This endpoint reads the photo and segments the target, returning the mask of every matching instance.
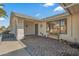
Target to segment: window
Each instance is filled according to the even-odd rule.
[[[64,19],[62,20],[61,21],[61,34],[66,33],[67,33],[67,21],[68,20]]]
[[[67,33],[67,23],[66,19],[60,19],[62,20],[51,21],[53,22],[49,22],[48,21],[47,32],[52,33],[58,33],[63,34]]]

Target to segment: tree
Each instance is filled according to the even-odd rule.
[[[5,6],[2,4],[0,4],[0,6]]]
[[[6,11],[2,8],[0,8],[0,17],[6,17],[7,15]],[[1,3],[0,6],[4,7],[3,3],[2,5]]]
[[[4,31],[6,28],[5,26],[1,26],[1,27]]]

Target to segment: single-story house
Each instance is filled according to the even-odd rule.
[[[23,39],[25,35],[36,35],[49,37],[53,38],[57,38],[55,37],[57,36],[53,35],[58,33],[59,34],[59,38],[65,40],[72,42],[74,42],[79,43],[79,4],[75,4],[69,3],[71,4],[66,3],[62,3],[61,5],[66,11],[67,12],[59,15],[48,17],[40,20],[36,18],[30,16],[24,15],[17,13],[13,12],[11,13],[10,22],[10,27],[11,33],[14,33],[16,35],[17,39],[18,40],[19,40]]]

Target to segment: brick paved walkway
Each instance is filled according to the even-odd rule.
[[[24,49],[31,55],[34,56],[66,56],[64,55],[68,56],[72,56],[79,55],[79,50],[72,48],[68,45],[62,43],[55,39],[47,38],[40,37],[32,36],[26,36],[25,39],[22,40],[22,41],[26,46],[27,44],[27,48]]]

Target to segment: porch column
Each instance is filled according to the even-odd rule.
[[[22,19],[18,19],[17,22],[17,40],[20,40],[24,38],[24,20]]]

